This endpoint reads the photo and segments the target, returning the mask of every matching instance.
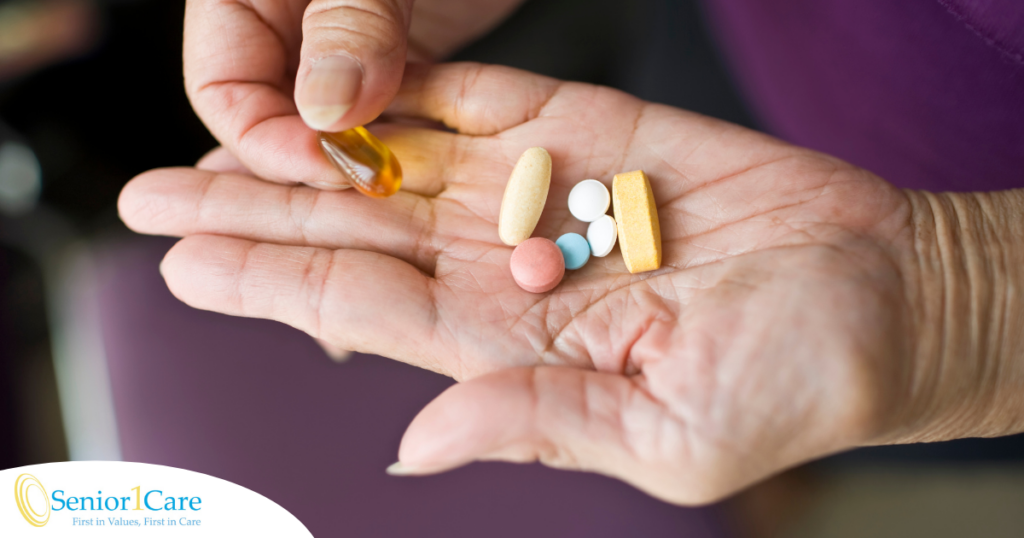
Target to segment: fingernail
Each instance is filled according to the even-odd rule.
[[[423,476],[439,474],[450,471],[468,463],[468,461],[453,465],[447,465],[432,467],[428,467],[410,466],[401,462],[396,462],[386,468],[385,472],[389,475],[394,476]]]
[[[328,356],[334,361],[340,363],[348,361],[353,354],[353,352],[336,346],[324,340],[317,338],[315,339]]]
[[[447,470],[442,468],[435,468],[426,469],[414,466],[404,465],[399,461],[396,461],[383,470],[394,477],[422,477],[427,474],[434,474]]]
[[[307,185],[321,190],[338,191],[352,188],[352,185],[340,182],[347,181],[345,177],[338,172],[336,178],[332,177],[333,182],[321,181],[311,181],[307,182]]]
[[[343,363],[348,361],[352,357],[353,353],[352,351],[338,350],[326,350],[327,354],[330,358],[332,360],[337,363]]]
[[[301,116],[309,127],[319,130],[328,130],[351,109],[357,98],[362,84],[363,76],[362,69],[358,61],[348,55],[338,55],[320,59],[316,61],[297,92],[296,101]]]
[[[386,474],[393,476],[415,476],[423,473],[417,469],[405,466],[400,462],[395,462],[386,468]]]

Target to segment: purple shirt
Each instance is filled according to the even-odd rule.
[[[775,134],[794,143],[826,152],[871,170],[900,187],[960,191],[1024,187],[1024,0],[708,0],[705,4],[739,82],[761,122]]]

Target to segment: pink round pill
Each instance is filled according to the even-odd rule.
[[[554,288],[561,280],[565,271],[565,262],[561,251],[555,243],[545,238],[536,237],[528,239],[517,246],[511,255],[510,266],[513,278],[522,289],[534,293],[544,293]]]

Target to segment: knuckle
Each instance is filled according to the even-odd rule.
[[[323,0],[312,2],[307,9],[303,21],[304,39],[313,41],[314,46],[332,46],[343,49],[358,51],[368,51],[380,56],[389,56],[397,52],[405,42],[405,34],[408,27],[408,22],[403,10],[394,2],[386,2],[363,0]]]

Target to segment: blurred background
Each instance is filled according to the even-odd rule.
[[[696,510],[662,504],[611,479],[532,466],[478,464],[443,476],[409,481],[386,477],[382,470],[394,460],[401,432],[417,410],[451,383],[446,378],[380,358],[359,355],[335,364],[306,336],[275,322],[237,319],[193,310],[172,299],[159,276],[156,265],[173,240],[134,236],[118,220],[115,203],[121,187],[135,175],[149,168],[191,164],[216,144],[186,102],[181,73],[182,0],[1,0],[0,5],[0,468],[71,459],[122,459],[179,466],[231,480],[270,497],[298,516],[315,535],[663,536],[750,537],[1022,536],[1024,523],[1024,437],[857,450],[787,472],[721,504]],[[720,59],[698,6],[692,0],[552,0],[529,2],[494,32],[455,57],[511,65],[557,77],[611,85],[639,96],[757,128]]]

